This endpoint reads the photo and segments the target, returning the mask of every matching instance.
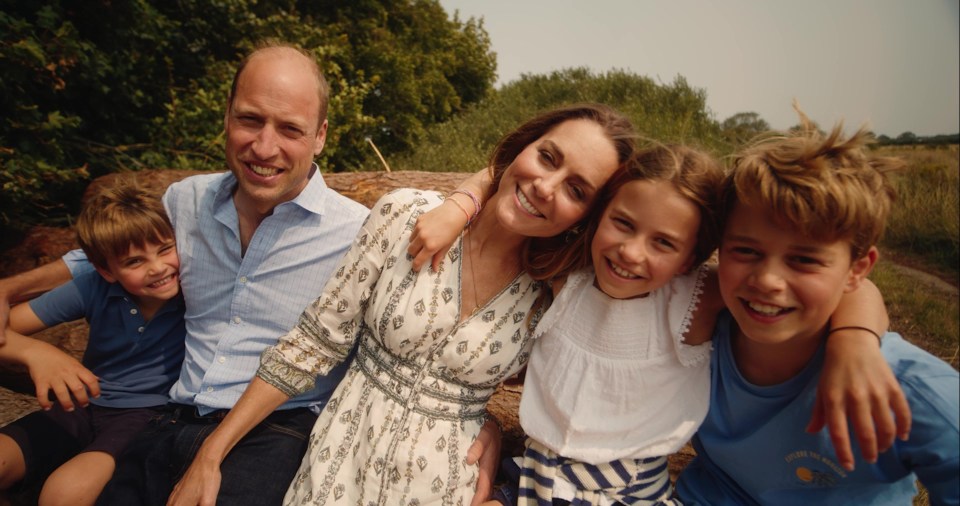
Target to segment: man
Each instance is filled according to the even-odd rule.
[[[322,151],[326,137],[328,87],[312,55],[290,46],[271,44],[260,47],[241,62],[233,81],[225,115],[227,173],[195,176],[169,186],[163,200],[174,227],[181,260],[182,289],[186,303],[186,354],[180,376],[170,393],[172,402],[166,413],[133,443],[99,502],[106,504],[164,504],[175,482],[192,461],[196,448],[234,404],[257,369],[261,352],[295,324],[300,313],[316,296],[353,240],[368,212],[365,207],[327,188],[312,158]],[[341,379],[343,366],[318,379],[315,389],[284,404],[238,444],[222,465],[218,496],[223,504],[279,504],[306,448],[307,438],[320,408]],[[5,325],[6,300],[22,300],[22,293],[43,291],[67,278],[63,261],[0,283],[0,305]]]

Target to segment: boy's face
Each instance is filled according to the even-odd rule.
[[[875,248],[861,259],[851,262],[849,241],[843,240],[825,242],[809,238],[776,225],[765,211],[737,204],[729,216],[719,252],[718,276],[722,298],[747,338],[754,342],[776,344],[793,339],[819,339],[843,294],[856,288],[871,269],[876,258]]]
[[[596,275],[596,284],[607,295],[620,299],[639,297],[664,286],[675,276],[688,270],[693,262],[700,219],[699,211],[693,203],[678,192],[670,181],[637,180],[624,184],[606,207],[591,244],[591,254]]]
[[[179,260],[174,239],[170,238],[158,243],[149,241],[143,247],[131,246],[126,255],[107,259],[107,269],[97,268],[98,272],[109,282],[117,282],[141,303],[148,301],[166,301],[176,296],[179,292]]]

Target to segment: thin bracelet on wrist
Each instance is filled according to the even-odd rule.
[[[472,221],[472,217],[465,207],[454,198],[452,196],[447,199],[454,203],[457,207],[461,209],[465,215],[467,219],[467,222],[468,226],[471,221]]]
[[[843,326],[829,329],[828,336],[836,332],[843,330],[862,330],[867,332],[875,336],[880,344],[882,344],[882,336],[875,331],[867,327],[861,326],[856,326],[853,325],[849,326]]]
[[[482,207],[481,203],[478,197],[472,192],[468,190],[460,189],[455,189],[451,194],[451,195],[459,193],[465,195],[470,198],[474,205],[475,209],[473,214],[469,221],[473,221],[479,213]]]

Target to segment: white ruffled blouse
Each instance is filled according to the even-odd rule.
[[[701,268],[689,274],[676,277],[667,285],[643,298],[620,300],[611,298],[594,286],[594,272],[590,268],[572,274],[537,327],[538,334],[528,366],[520,408],[520,421],[525,433],[560,455],[592,464],[598,464],[624,458],[644,458],[667,455],[680,449],[692,436],[706,415],[710,390],[709,361],[711,344],[691,346],[681,342],[701,294],[705,269]]]

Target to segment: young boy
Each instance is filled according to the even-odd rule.
[[[184,353],[184,307],[179,288],[179,262],[173,231],[158,194],[145,191],[128,182],[105,190],[90,200],[76,222],[79,243],[96,269],[28,303],[11,308],[6,344],[0,348],[0,360],[26,365],[37,389],[37,397],[42,409],[0,429],[0,489],[6,489],[24,479],[24,486],[32,486],[53,470],[40,492],[40,504],[92,504],[114,471],[115,461],[129,441],[156,414],[154,409],[167,403],[169,389],[178,376]],[[90,324],[89,342],[81,364],[52,345],[23,336],[82,316]],[[52,389],[60,405],[53,404],[47,396]]]
[[[872,158],[865,150],[867,134],[863,129],[845,141],[838,126],[824,139],[800,112],[804,131],[760,142],[740,153],[724,185],[726,221],[719,254],[719,288],[729,312],[721,316],[715,329],[709,413],[692,442],[698,455],[680,475],[676,489],[683,504],[911,504],[917,478],[928,489],[932,504],[957,504],[960,487],[958,424],[958,374],[950,366],[890,332],[881,338],[881,349],[906,394],[914,418],[909,439],[899,440],[873,463],[859,459],[851,471],[838,464],[827,432],[805,433],[804,426],[813,405],[826,342],[832,330],[829,319],[842,295],[856,287],[870,272],[878,257],[877,244],[894,196],[883,172],[900,165],[894,161]]]

